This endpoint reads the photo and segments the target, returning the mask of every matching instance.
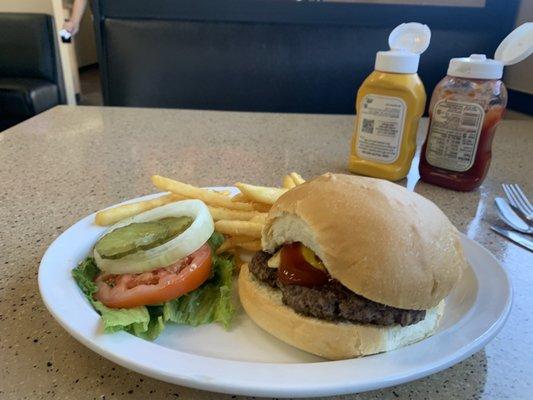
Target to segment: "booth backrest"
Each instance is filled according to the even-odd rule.
[[[353,113],[355,94],[363,79],[372,71],[376,51],[388,49],[387,37],[392,28],[401,22],[416,21],[428,24],[432,30],[432,42],[427,52],[422,55],[419,73],[429,93],[446,72],[449,59],[474,53],[485,53],[492,55],[498,43],[512,28],[517,1],[486,0],[484,7],[477,8],[309,2],[270,0],[224,0],[94,0],[95,23],[105,105],[132,106],[318,113]]]
[[[57,50],[52,17],[44,14],[0,13],[0,77],[15,78],[35,78],[44,79],[55,83],[59,80]]]

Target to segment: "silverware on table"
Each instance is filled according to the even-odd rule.
[[[508,230],[500,228],[495,226],[491,226],[491,229],[502,236],[523,247],[533,252],[533,240],[531,240],[518,233]]]
[[[533,207],[527,197],[521,189],[518,184],[502,184],[503,189],[510,203],[520,211],[529,222],[533,222]]]
[[[533,228],[516,213],[512,207],[508,204],[506,200],[500,197],[495,198],[495,202],[500,218],[508,225],[513,229],[520,232],[529,234],[533,234]]]

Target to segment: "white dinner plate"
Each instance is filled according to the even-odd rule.
[[[85,258],[104,229],[93,224],[94,215],[90,215],[77,222],[56,239],[47,250],[41,262],[39,272],[39,288],[45,305],[57,321],[74,337],[87,347],[118,364],[151,377],[184,386],[225,393],[259,396],[284,397],[301,397],[331,395],[361,392],[391,386],[420,378],[444,369],[466,358],[479,350],[499,332],[506,320],[511,307],[512,293],[507,274],[491,253],[480,245],[464,236],[462,242],[470,265],[461,280],[446,300],[445,312],[437,331],[433,336],[415,344],[394,351],[362,358],[339,361],[328,361],[293,348],[258,328],[239,306],[230,331],[226,331],[216,323],[195,328],[168,324],[159,338],[153,342],[146,341],[124,332],[103,334],[99,316],[87,301],[71,276],[71,270]]]

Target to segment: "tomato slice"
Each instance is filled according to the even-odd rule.
[[[117,275],[101,274],[95,280],[99,290],[94,297],[109,308],[131,308],[144,305],[153,305],[177,298],[196,289],[204,283],[211,275],[212,265],[211,248],[205,243],[201,248],[190,255],[167,267],[139,274],[129,274]]]

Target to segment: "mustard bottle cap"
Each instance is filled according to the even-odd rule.
[[[390,47],[390,51],[379,51],[376,56],[375,69],[383,72],[402,73],[416,73],[418,69],[420,55],[428,48],[431,37],[431,32],[428,26],[420,23],[411,22],[401,24],[394,29],[389,36],[388,42]]]

